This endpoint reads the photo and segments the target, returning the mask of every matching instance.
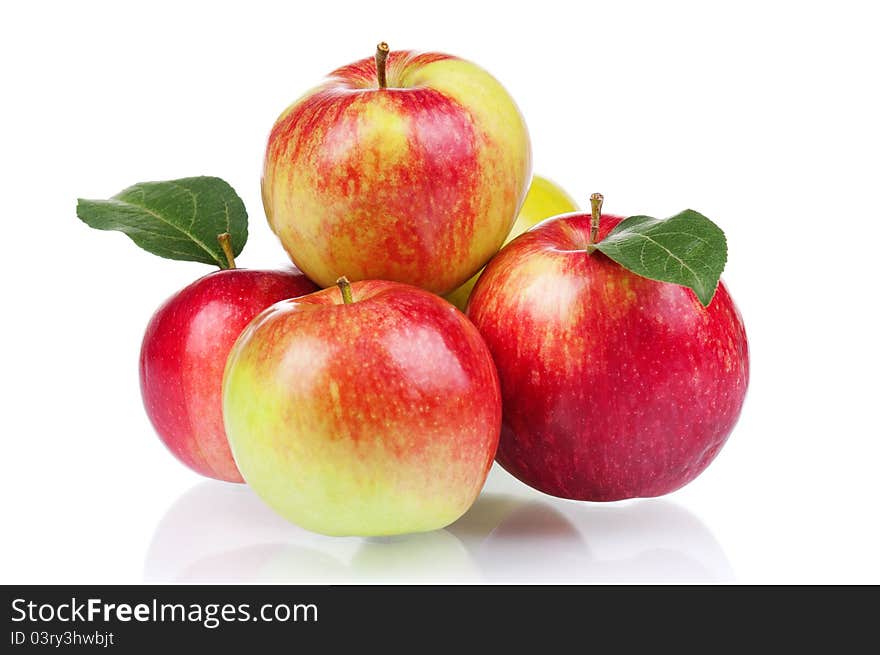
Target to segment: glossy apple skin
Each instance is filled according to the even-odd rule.
[[[352,284],[354,303],[343,305],[340,291],[334,287],[296,300],[280,302],[264,312],[243,332],[229,357],[224,383],[224,417],[232,451],[246,481],[260,497],[285,518],[309,530],[330,535],[387,535],[440,529],[457,519],[470,507],[483,486],[497,448],[501,416],[500,388],[492,358],[476,329],[463,314],[441,298],[414,287],[386,281],[365,281]]]
[[[146,412],[162,441],[181,462],[202,475],[231,482],[243,482],[232,457],[223,425],[221,395],[223,373],[228,353],[244,327],[262,310],[280,300],[314,292],[319,289],[301,273],[293,269],[286,271],[234,269],[214,272],[197,280],[167,300],[151,318],[144,336],[140,356],[140,385]]]
[[[536,175],[532,180],[525,199],[513,227],[505,240],[505,245],[524,232],[545,219],[558,215],[577,211],[578,207],[574,200],[560,187],[550,180]],[[482,270],[462,285],[445,296],[447,300],[464,312],[470,295]]]
[[[749,377],[748,345],[742,320],[723,282],[708,308],[703,307],[689,288],[650,280],[631,273],[597,251],[588,256],[584,250],[590,230],[590,215],[573,214],[546,221],[515,240],[493,259],[474,288],[467,313],[483,335],[497,365],[503,394],[503,426],[497,461],[520,480],[550,495],[579,500],[605,501],[664,495],[690,482],[713,460],[731,433],[743,404]],[[603,215],[599,236],[600,240],[622,219]]]
[[[385,279],[412,284],[443,295],[466,281],[498,250],[514,223],[531,175],[531,148],[525,123],[513,100],[495,79],[476,65],[449,55],[400,51],[389,54],[387,65],[388,88],[378,89],[374,58],[365,59],[334,71],[326,81],[287,108],[276,121],[267,142],[262,183],[262,198],[269,223],[296,265],[324,288],[343,275],[352,280]]]

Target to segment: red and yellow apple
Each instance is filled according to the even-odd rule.
[[[577,211],[578,207],[574,200],[560,187],[550,180],[536,175],[532,179],[525,199],[513,227],[505,241],[505,245],[524,232],[545,219],[562,214]],[[464,312],[468,299],[480,273],[480,271],[462,285],[446,296],[447,300]]]
[[[663,495],[679,488],[699,475],[717,455],[738,419],[748,384],[749,367],[748,346],[742,320],[723,282],[706,308],[689,288],[639,277],[597,251],[589,254],[591,215],[572,214],[549,220],[518,238],[493,258],[475,286],[467,313],[481,332],[497,365],[503,396],[503,427],[496,461],[520,480],[545,493],[572,499],[603,501]],[[601,217],[597,243],[622,219],[606,215]]]
[[[221,397],[223,371],[229,351],[243,329],[258,313],[280,300],[314,292],[318,288],[298,271],[275,271],[232,269],[214,272],[197,280],[167,300],[154,314],[144,335],[140,356],[140,385],[147,414],[162,441],[180,461],[202,475],[231,482],[243,482],[228,446],[223,423]]]
[[[229,356],[224,380],[223,403],[225,425],[234,457],[245,480],[264,501],[287,519],[307,529],[330,535],[387,535],[440,529],[462,516],[479,494],[495,455],[501,420],[501,402],[496,371],[489,353],[476,329],[461,312],[439,297],[412,286],[386,281],[362,281],[276,304],[261,314],[244,330]]]
[[[528,132],[519,110],[505,89],[487,72],[468,61],[439,53],[389,52],[382,43],[376,58],[365,59],[335,70],[326,81],[284,110],[272,129],[266,149],[261,193],[269,223],[296,265],[320,286],[327,287],[343,274],[353,280],[384,279],[415,285],[441,295],[452,291],[479,270],[503,243],[515,220],[531,175],[531,153]]]

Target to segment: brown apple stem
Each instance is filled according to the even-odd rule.
[[[235,269],[236,267],[233,250],[231,242],[231,235],[227,232],[218,235],[217,239],[222,249],[227,261],[227,269]]]
[[[336,283],[341,293],[344,304],[353,304],[353,298],[351,284],[345,275],[337,279]]]
[[[389,52],[389,47],[387,43],[383,41],[378,44],[377,46],[375,58],[377,71],[378,85],[381,90],[387,87],[386,72],[386,63]]]
[[[601,212],[604,199],[601,193],[593,193],[590,198],[591,214],[591,226],[589,239],[589,243],[587,247],[587,253],[590,254],[595,250],[595,245],[598,240],[598,236],[600,225]]]

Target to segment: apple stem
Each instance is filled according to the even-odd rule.
[[[598,240],[598,236],[600,225],[601,212],[604,199],[603,195],[599,193],[594,193],[590,196],[591,216],[591,226],[589,238],[589,243],[587,247],[587,253],[590,254],[595,250],[595,245]]]
[[[227,269],[235,269],[236,267],[231,241],[231,235],[227,232],[218,235],[217,239],[222,249],[227,261]]]
[[[341,293],[344,304],[353,304],[353,298],[351,284],[345,275],[337,279],[336,283]]]
[[[389,46],[385,41],[378,43],[375,58],[377,71],[378,85],[381,90],[387,87],[386,72],[386,63],[389,52]]]

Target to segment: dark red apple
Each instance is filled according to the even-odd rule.
[[[218,271],[202,277],[167,300],[152,317],[144,336],[140,357],[140,378],[142,395],[148,416],[163,442],[179,460],[202,475],[232,482],[243,482],[231,453],[224,430],[221,399],[223,373],[228,354],[238,336],[251,320],[264,309],[278,301],[314,292],[319,289],[298,270],[277,271],[232,269]]]
[[[747,387],[749,371],[748,346],[742,320],[723,282],[706,308],[689,288],[639,277],[597,251],[587,254],[592,216],[581,213],[565,215],[543,223],[512,242],[493,259],[475,287],[467,313],[483,335],[497,365],[503,396],[503,421],[497,461],[520,480],[548,494],[573,499],[604,501],[664,495],[692,481],[717,455],[738,419]],[[600,220],[599,242],[623,219],[605,214]]]

